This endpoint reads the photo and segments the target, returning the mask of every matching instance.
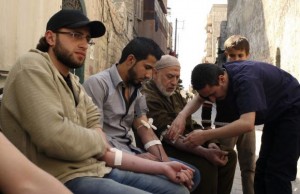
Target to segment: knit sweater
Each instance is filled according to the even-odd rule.
[[[6,81],[3,98],[1,106],[1,123],[3,132],[12,143],[24,154],[39,167],[61,180],[63,182],[79,177],[88,176],[93,176],[102,177],[112,169],[105,166],[105,162],[96,160],[96,156],[102,156],[105,150],[104,141],[99,133],[94,129],[100,127],[99,122],[100,115],[97,108],[86,94],[75,75],[70,74],[73,91],[69,88],[63,77],[58,71],[52,63],[48,53],[44,53],[37,50],[32,50],[20,58],[11,70]]]

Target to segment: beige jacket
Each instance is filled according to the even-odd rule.
[[[99,133],[94,129],[99,127],[99,120],[100,114],[97,108],[86,94],[78,81],[78,77],[70,74],[75,97],[79,105],[76,106],[72,92],[66,83],[64,79],[51,62],[48,54],[36,50],[32,50],[20,58],[10,72],[5,85],[3,98],[1,106],[1,123],[3,132],[13,144],[38,166],[64,182],[77,177],[88,176],[93,176],[102,177],[112,169],[105,166],[105,162],[96,160],[95,156],[102,156],[105,150],[104,141]]]

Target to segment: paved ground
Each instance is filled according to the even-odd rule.
[[[239,165],[237,165],[235,175],[233,186],[231,194],[243,194],[242,189],[241,183],[241,179]],[[296,180],[292,182],[293,190],[293,194],[300,194],[300,161],[298,161],[298,172]],[[262,130],[262,126],[257,126],[256,129],[256,155],[258,158],[258,155],[260,147]],[[193,119],[197,121],[197,122],[201,122],[201,119],[200,114],[201,116],[201,111],[197,111],[193,116]]]

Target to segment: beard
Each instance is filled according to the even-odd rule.
[[[159,90],[164,96],[169,97],[174,94],[175,90],[171,92],[168,92],[161,82],[161,81],[159,78],[156,82],[156,85]]]
[[[56,45],[57,46],[53,47],[53,51],[58,61],[59,61],[64,65],[69,68],[73,69],[75,68],[79,68],[83,66],[84,62],[84,59],[83,62],[79,62],[75,61],[72,57],[72,55],[68,50],[64,48],[59,40],[60,39],[56,39]]]
[[[128,71],[128,83],[134,86],[139,86],[142,84],[138,81],[138,77],[136,71],[135,72],[134,68],[136,64],[136,62]]]

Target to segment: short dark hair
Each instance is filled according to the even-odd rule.
[[[161,56],[164,54],[160,47],[151,39],[143,37],[136,37],[128,43],[125,47],[122,52],[121,59],[120,57],[119,63],[123,63],[130,54],[134,55],[137,60],[138,61],[146,59],[149,55],[153,55],[157,60],[160,60]]]
[[[43,52],[48,52],[50,46],[46,40],[45,36],[44,36],[40,38],[39,42],[36,47],[36,49],[37,49]]]
[[[193,68],[191,78],[191,83],[194,90],[198,90],[197,91],[202,89],[207,85],[212,86],[219,85],[219,81],[218,79],[220,75],[224,75],[224,69],[215,64],[206,63],[200,64],[199,64]]]

